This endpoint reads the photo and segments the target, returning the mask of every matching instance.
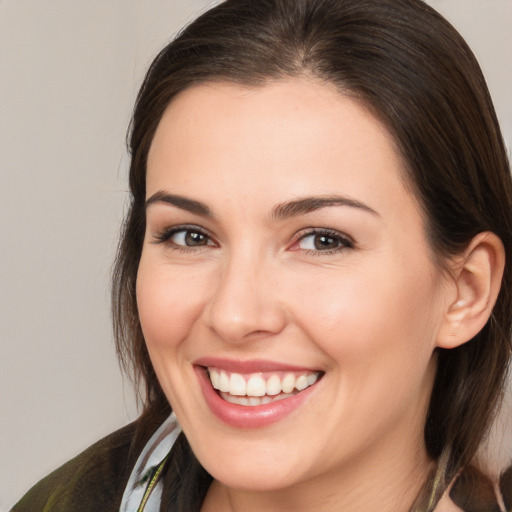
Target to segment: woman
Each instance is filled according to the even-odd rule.
[[[115,330],[120,359],[147,393],[141,419],[96,445],[37,485],[13,510],[289,510],[496,510],[510,506],[510,471],[503,474],[496,493],[490,480],[472,463],[499,402],[510,355],[511,323],[512,186],[506,153],[483,77],[470,50],[447,22],[419,0],[227,0],[195,21],[153,61],[137,99],[130,135],[132,200],[118,253],[113,288]]]

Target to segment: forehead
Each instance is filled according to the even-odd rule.
[[[342,136],[356,150],[356,140],[360,142],[357,146],[363,146],[371,136],[373,142],[394,151],[394,142],[387,130],[363,105],[352,96],[342,94],[331,84],[314,82],[303,79],[291,79],[272,82],[256,87],[242,86],[226,82],[201,84],[184,90],[175,97],[164,113],[154,137],[150,154],[164,131],[166,136],[181,138],[184,128],[194,132],[196,137],[188,143],[199,142],[205,145],[210,141],[218,144],[220,136],[229,135],[229,141],[263,142],[263,138],[273,131],[280,130],[278,143],[282,145],[286,140],[297,143],[314,135],[317,142],[320,136],[327,142],[337,135]],[[247,129],[240,131],[241,125]]]
[[[204,84],[187,89],[174,99],[165,112],[155,134],[148,158],[147,190],[148,196],[162,189],[172,189],[172,193],[193,194],[197,199],[210,201],[219,198],[243,197],[249,201],[264,197],[270,204],[296,197],[340,193],[365,202],[372,201],[376,209],[391,198],[399,208],[401,203],[416,206],[415,199],[403,184],[403,163],[391,136],[383,124],[353,98],[341,94],[332,86],[296,79],[279,81],[258,87],[246,87],[225,83]]]

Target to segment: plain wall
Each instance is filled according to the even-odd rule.
[[[0,341],[0,511],[4,511],[37,480],[99,438],[137,416],[129,381],[123,381],[115,358],[110,327],[109,304],[109,276],[125,202],[127,159],[123,143],[138,85],[152,57],[177,30],[203,8],[216,2],[201,0],[92,0],[82,2],[68,0],[0,0]],[[496,103],[509,147],[512,139],[512,0],[431,0],[431,4],[445,14],[467,39],[480,60]]]

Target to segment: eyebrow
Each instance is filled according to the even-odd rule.
[[[335,196],[319,196],[307,197],[279,204],[272,210],[272,220],[283,220],[292,217],[306,214],[322,208],[333,206],[346,206],[359,209],[379,217],[381,216],[373,209],[364,203],[346,196],[333,195]]]
[[[338,206],[346,206],[360,209],[377,216],[380,216],[376,211],[367,205],[357,200],[344,196],[334,195],[336,196],[316,196],[301,198],[276,205],[272,210],[271,217],[274,220],[284,220],[291,217],[303,215],[325,207]],[[174,194],[170,194],[162,190],[157,192],[147,199],[145,204],[146,210],[151,204],[161,203],[168,204],[200,216],[209,217],[213,217],[212,211],[205,203]]]
[[[158,191],[145,201],[145,206],[146,210],[151,204],[161,203],[168,204],[200,216],[209,217],[213,216],[209,207],[204,203],[181,196],[167,193],[164,191]]]

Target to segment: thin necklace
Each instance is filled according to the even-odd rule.
[[[156,469],[154,473],[149,482],[144,494],[141,502],[136,512],[143,512],[149,498],[156,485],[161,474],[165,464],[169,456],[169,453],[162,461]]]

